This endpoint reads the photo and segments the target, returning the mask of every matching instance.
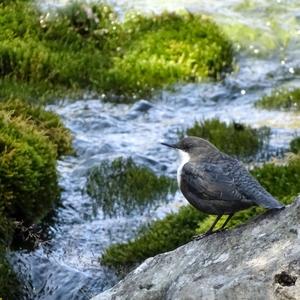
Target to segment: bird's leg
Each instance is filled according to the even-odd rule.
[[[213,233],[213,229],[222,216],[223,215],[218,215],[217,217],[210,228],[205,234],[205,235],[209,235],[209,234]]]
[[[199,235],[194,236],[193,239],[195,240],[199,240],[211,234],[217,232],[217,231],[214,232],[213,229],[222,216],[223,215],[218,215],[217,217],[210,228],[206,233]]]
[[[233,217],[234,213],[230,214],[229,214],[227,219],[225,221],[220,229],[221,230],[223,230],[228,223],[231,218]]]

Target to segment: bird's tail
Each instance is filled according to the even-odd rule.
[[[255,203],[265,208],[270,209],[283,209],[285,206],[282,204],[270,194],[266,192],[267,193],[259,193],[261,194],[257,196],[255,200]]]

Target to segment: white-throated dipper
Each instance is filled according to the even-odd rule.
[[[215,226],[223,214],[228,216],[221,228],[221,230],[225,227],[235,212],[246,209],[254,205],[258,205],[268,209],[281,209],[285,207],[280,203],[258,183],[238,160],[220,151],[213,145],[209,142],[201,138],[191,136],[184,138],[176,144],[171,144],[161,143],[164,145],[173,148],[178,149],[181,158],[181,162],[177,172],[177,178],[179,187],[182,193],[189,203],[199,210],[212,215],[217,215],[216,219],[205,235],[212,233]]]

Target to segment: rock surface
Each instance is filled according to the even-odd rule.
[[[198,241],[193,241],[170,252],[158,255],[148,259],[115,286],[93,298],[93,300],[106,300],[110,299],[119,300],[143,300],[182,299],[196,300],[225,299],[231,300],[252,299],[264,300],[271,299],[300,299],[300,197],[293,204],[280,211],[267,213],[253,220],[249,223],[232,230],[221,232]]]

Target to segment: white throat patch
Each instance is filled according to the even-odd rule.
[[[181,150],[178,150],[179,154],[180,164],[177,171],[177,178],[178,186],[180,187],[181,176],[181,172],[184,165],[188,162],[189,162],[190,158],[190,155],[188,153]]]

